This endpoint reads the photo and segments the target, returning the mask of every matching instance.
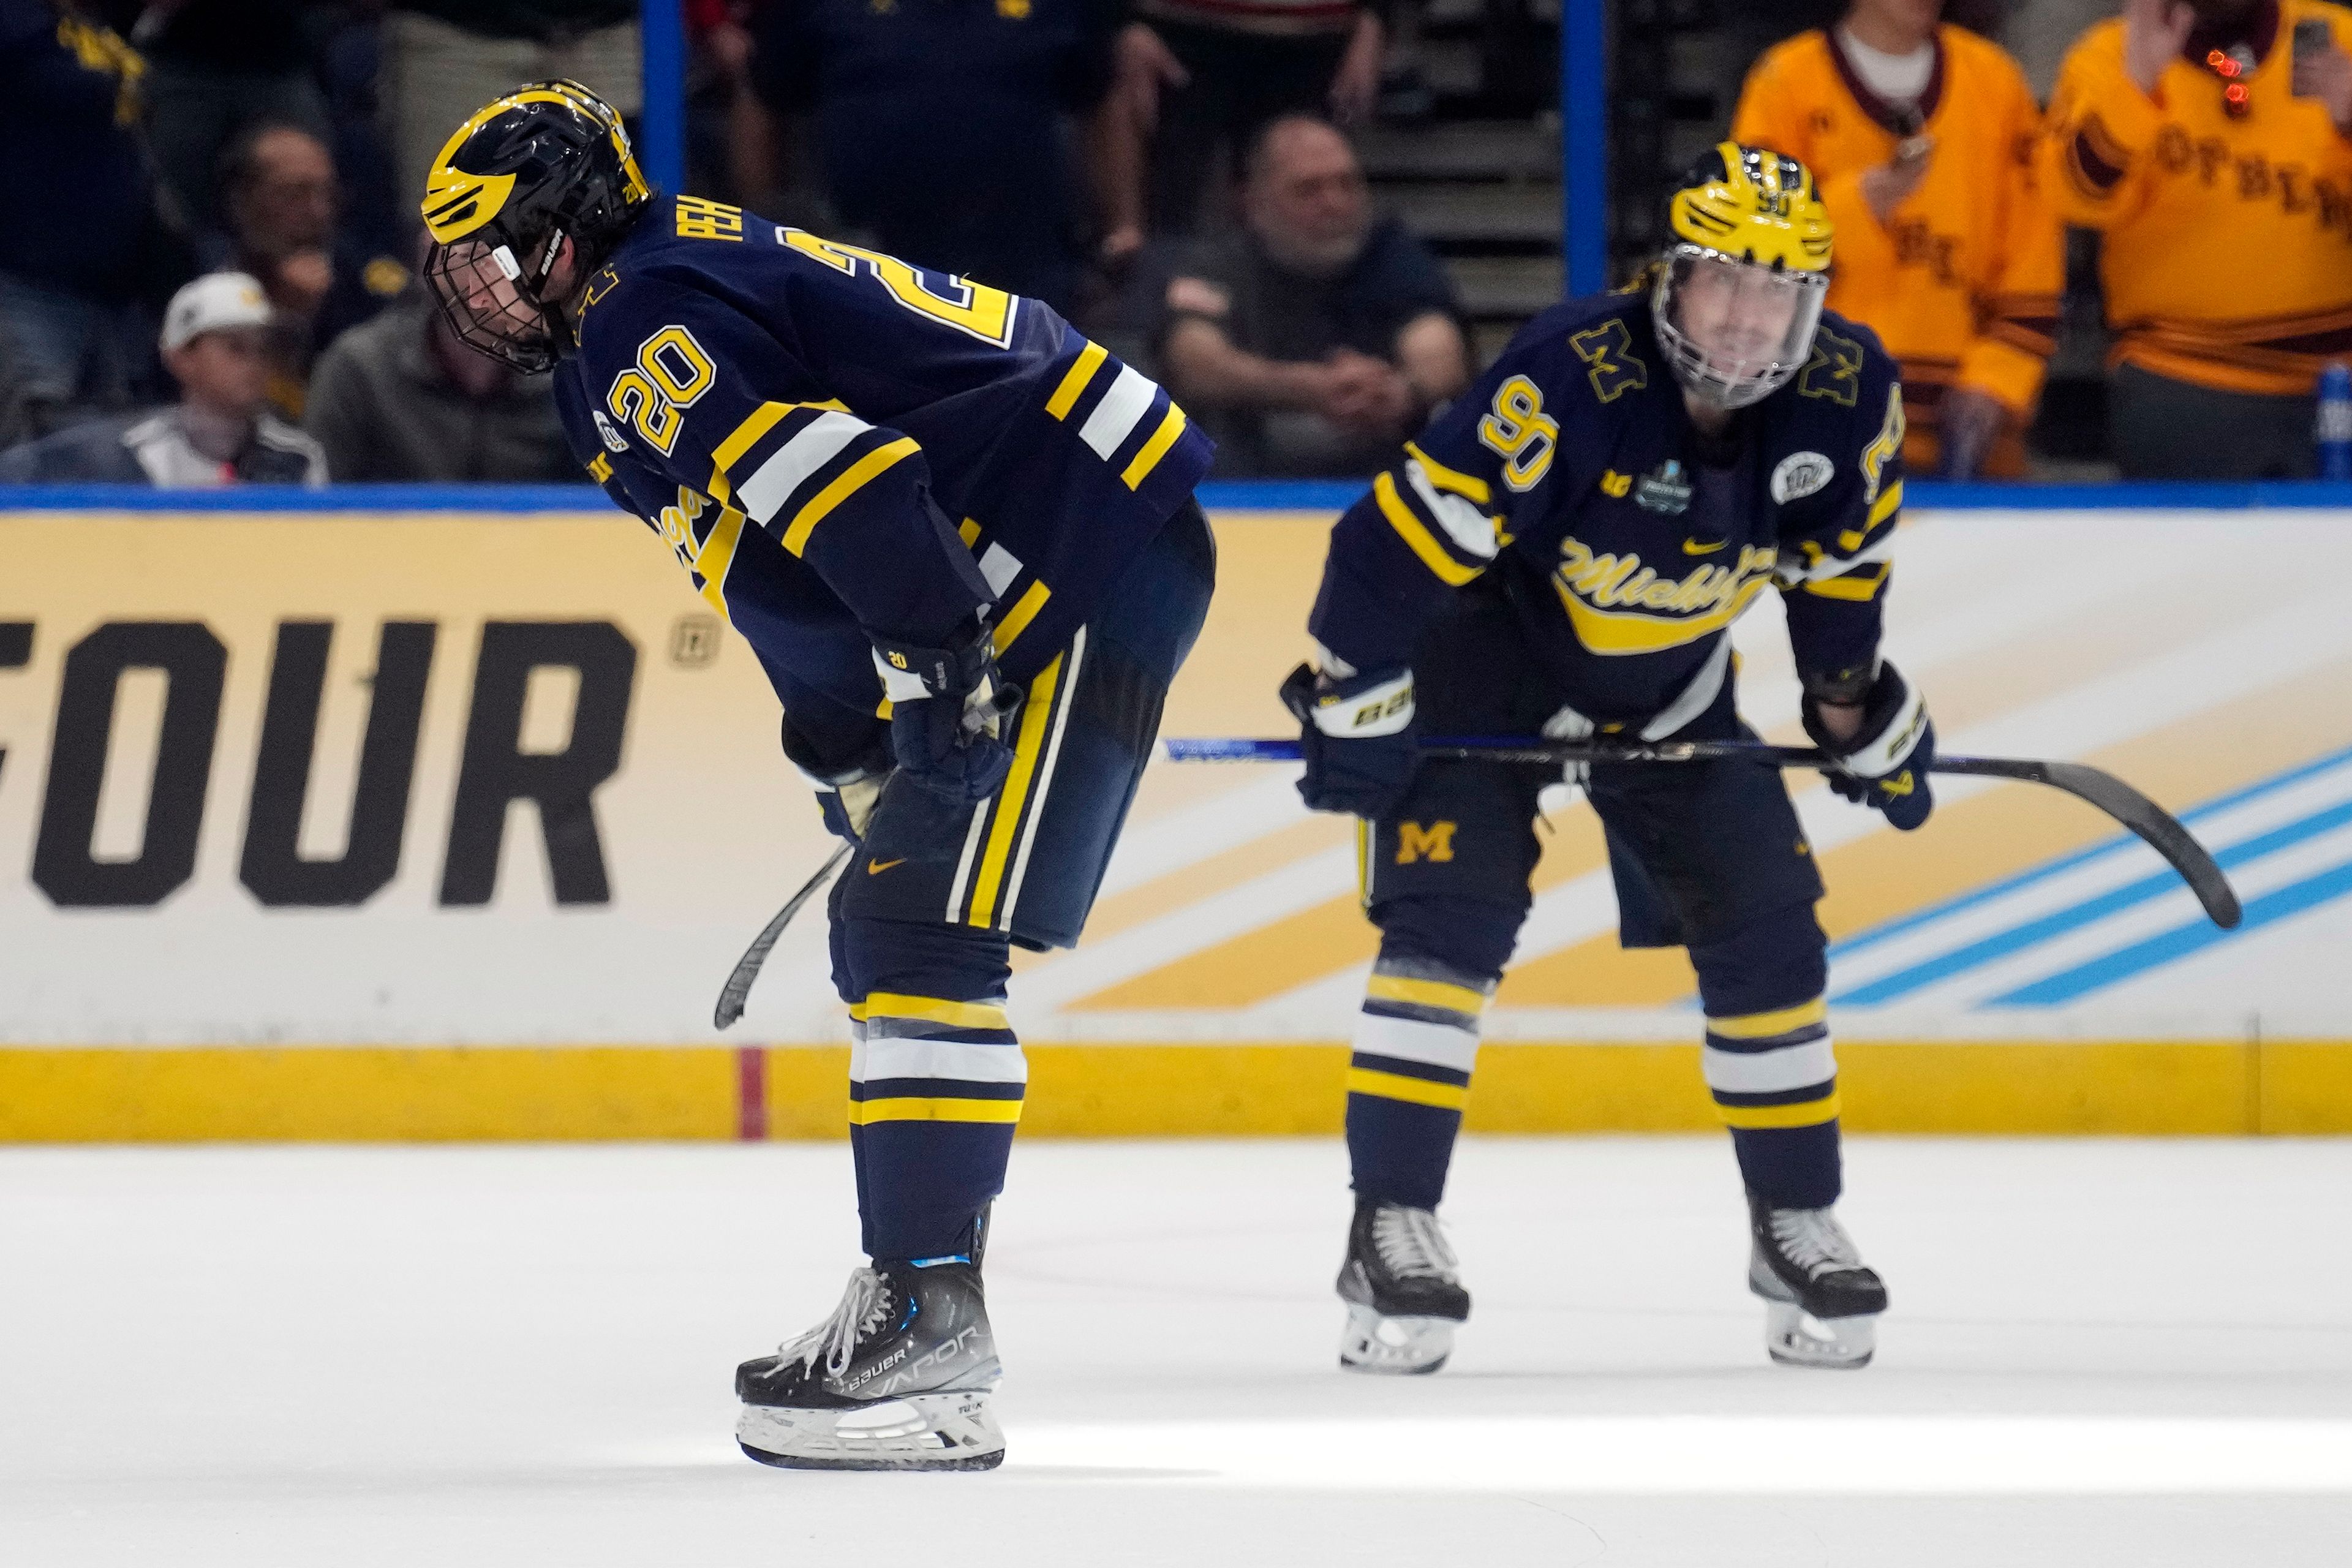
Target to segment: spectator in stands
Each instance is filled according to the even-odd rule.
[[[412,289],[385,311],[337,339],[320,358],[311,381],[304,425],[323,448],[330,470],[339,482],[558,482],[583,477],[569,455],[553,403],[553,377],[517,375],[502,363],[462,345],[422,289]]]
[[[1327,122],[1296,114],[1277,119],[1262,132],[1245,161],[1243,233],[1195,248],[1170,268],[1154,338],[1170,388],[1220,439],[1220,472],[1261,475],[1355,475],[1373,471],[1440,405],[1467,386],[1471,367],[1454,291],[1434,255],[1393,220],[1375,221],[1361,169],[1346,140]]]
[[[325,142],[307,131],[290,125],[263,124],[249,129],[234,142],[222,161],[222,181],[229,238],[220,267],[258,278],[274,308],[271,398],[289,418],[299,418],[309,370],[319,351],[350,328],[377,313],[407,285],[411,271],[396,256],[369,253],[338,230],[339,190],[334,165]]]
[[[751,0],[685,0],[684,15],[691,50],[688,83],[688,185],[693,190],[713,194],[771,216],[791,222],[792,215],[781,208],[789,198],[780,153],[779,127],[760,89],[758,41],[751,22],[758,7]]]
[[[413,216],[422,197],[430,163],[454,132],[483,104],[523,83],[557,78],[580,80],[628,117],[642,108],[642,80],[637,25],[640,0],[394,0],[382,29],[381,102],[393,140],[401,205]]]
[[[2315,380],[2326,360],[2352,352],[2352,13],[2315,0],[2126,0],[2123,16],[2091,27],[2067,58],[2052,106],[2048,183],[2069,220],[2104,231],[2101,269],[2114,344],[2109,404],[2113,452],[2126,477],[2235,479],[2306,476],[2314,470]]]
[[[260,121],[297,125],[322,139],[330,133],[325,102],[313,78],[299,0],[148,0],[131,37],[150,68],[145,84],[149,129],[159,174],[194,226],[202,230],[223,224],[215,177],[222,153],[243,130]]]
[[[1287,113],[1321,113],[1346,126],[1368,121],[1379,90],[1386,35],[1379,14],[1358,0],[1138,0],[1139,17],[1121,31],[1118,41],[1119,95],[1135,132],[1149,145],[1150,230],[1160,236],[1185,236],[1217,227],[1230,165],[1270,121]]]
[[[1792,154],[1812,170],[1837,232],[1829,307],[1872,328],[1900,363],[1909,430],[1906,462],[1913,471],[1955,478],[2023,472],[2023,445],[2054,342],[2063,270],[2063,229],[2040,190],[2033,161],[2041,113],[2020,68],[1994,42],[1939,20],[1944,0],[1853,0],[1838,26],[1803,34],[1769,51],[1749,78],[1731,129],[1734,140]]]
[[[148,264],[164,252],[138,132],[143,64],[119,35],[93,21],[68,0],[0,0],[0,184],[10,195],[0,239],[0,440],[20,441],[88,412],[127,405],[148,339],[135,310]]]
[[[242,274],[215,272],[183,287],[168,306],[161,341],[165,364],[182,389],[176,406],[104,418],[56,433],[0,455],[0,483],[127,483],[165,488],[207,488],[243,483],[295,483],[316,487],[326,483],[327,468],[318,443],[274,417],[267,409],[268,301],[257,280]]]
[[[1082,267],[1083,184],[1064,128],[1066,116],[1088,115],[1100,124],[1111,85],[1112,11],[1093,0],[997,0],[996,5],[873,4],[871,0],[777,0],[756,14],[759,79],[769,100],[781,111],[812,110],[825,186],[841,221],[887,253],[1073,310]],[[1132,211],[1138,197],[1106,197],[1106,208]]]

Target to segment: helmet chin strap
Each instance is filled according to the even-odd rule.
[[[547,285],[560,258],[565,237],[562,229],[551,229],[529,279],[516,278],[517,289],[540,317],[551,342],[559,346],[572,340],[571,326],[559,303],[547,299]],[[501,258],[507,253],[500,247]]]

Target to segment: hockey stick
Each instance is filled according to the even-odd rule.
[[[805,902],[835,875],[855,847],[845,841],[801,889],[774,916],[735,965],[714,1007],[714,1027],[724,1031],[741,1017],[751,989],[772,950]],[[1025,700],[1025,691],[1018,686],[999,682],[989,698],[1001,730],[1008,729]],[[973,722],[968,710],[966,723]]]
[[[2110,773],[2084,764],[2061,761],[1937,755],[1927,772],[1993,777],[2040,784],[2059,789],[2094,806],[2146,842],[2182,878],[2217,927],[2233,929],[2242,921],[2241,903],[2218,864],[2182,824],[2143,794]],[[1591,763],[1681,763],[1728,759],[1828,772],[1834,766],[1826,754],[1815,749],[1734,741],[1643,742],[1441,737],[1420,742],[1423,756],[1549,766]],[[1177,762],[1295,762],[1300,759],[1299,742],[1287,740],[1211,739],[1166,741],[1167,756]]]
[[[713,1022],[716,1028],[722,1031],[731,1026],[743,1014],[750,992],[765,961],[785,930],[805,903],[831,880],[848,858],[852,846],[845,840],[822,866],[766,925],[731,971],[714,1008]]]

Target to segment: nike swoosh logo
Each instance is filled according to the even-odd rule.
[[[1696,556],[1714,552],[1727,547],[1729,541],[1719,541],[1705,543],[1694,539],[1685,539],[1682,548],[1685,554]]]
[[[906,858],[899,858],[885,862],[869,860],[866,869],[868,875],[877,875],[903,863]]]

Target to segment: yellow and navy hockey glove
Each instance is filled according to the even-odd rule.
[[[890,744],[898,766],[918,787],[950,800],[980,801],[996,794],[1010,769],[1013,752],[1002,739],[1020,694],[998,677],[988,626],[976,618],[939,648],[877,640],[874,659],[891,705]]]
[[[1402,803],[1416,764],[1413,678],[1410,669],[1354,673],[1334,679],[1301,663],[1279,689],[1284,705],[1301,721],[1304,773],[1297,788],[1310,809],[1351,814],[1374,821],[1389,816]]]
[[[1830,754],[1837,768],[1827,774],[1830,784],[1845,799],[1880,810],[1894,827],[1909,832],[1922,825],[1934,809],[1928,771],[1935,756],[1935,732],[1919,693],[1906,681],[1891,662],[1882,662],[1862,698],[1861,727],[1848,740],[1835,740],[1820,718],[1821,695],[1809,686],[1801,706],[1802,726],[1815,744]]]

